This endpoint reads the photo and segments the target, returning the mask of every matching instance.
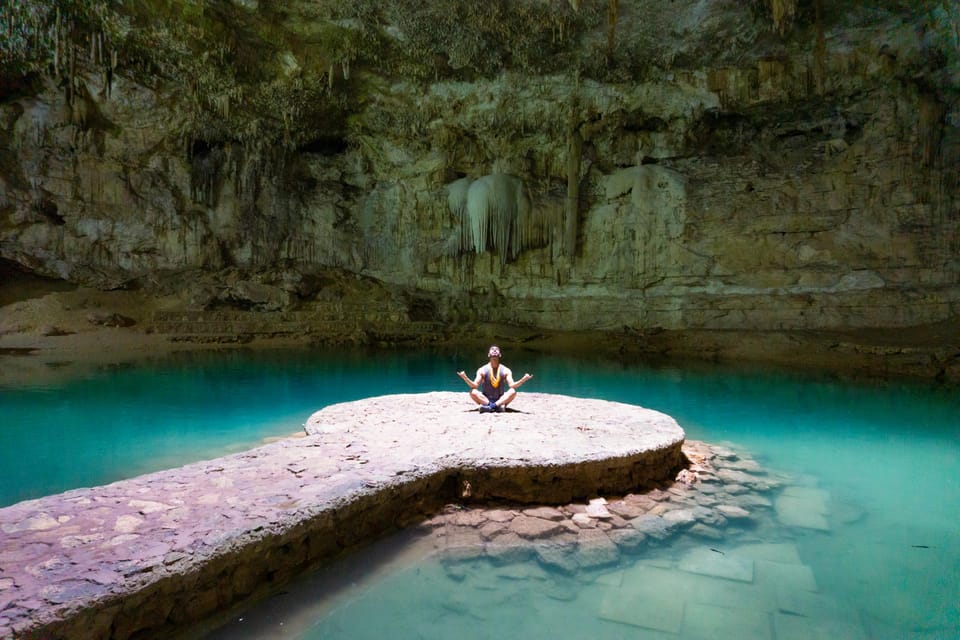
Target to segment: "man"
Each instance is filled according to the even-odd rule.
[[[517,394],[517,389],[534,376],[526,372],[518,382],[513,379],[512,371],[506,366],[501,364],[501,352],[499,347],[495,345],[489,348],[488,353],[489,362],[478,369],[474,380],[470,380],[463,371],[458,372],[458,376],[471,387],[470,397],[480,406],[480,412],[503,412],[505,407],[514,400]]]

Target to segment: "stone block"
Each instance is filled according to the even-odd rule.
[[[567,545],[549,544],[540,544],[534,547],[534,552],[539,561],[544,565],[550,568],[558,570],[566,574],[573,574],[580,568],[579,557],[574,548]]]
[[[720,638],[735,638],[739,640],[773,640],[773,632],[769,612],[745,609],[721,607],[703,604],[692,603],[687,605],[682,626],[682,637],[686,640],[716,640]]]
[[[825,503],[817,498],[806,498],[781,495],[775,501],[775,508],[778,520],[783,524],[787,526],[825,531],[830,531],[830,526],[826,518],[828,511]]]
[[[839,639],[848,640],[864,640],[868,637],[862,625],[856,617],[849,619],[844,619],[797,616],[778,612],[774,616],[774,625],[777,640],[835,640]]]
[[[597,529],[584,529],[579,532],[578,539],[577,561],[582,568],[592,568],[616,563],[619,559],[620,552],[618,547],[605,532]]]
[[[600,604],[599,618],[637,627],[675,634],[681,630],[684,617],[684,604],[683,600],[664,590],[660,590],[653,585],[642,595],[623,589],[611,590]]]
[[[647,514],[631,521],[631,525],[638,531],[648,537],[659,540],[663,540],[672,535],[674,529],[674,525],[663,518],[659,516]]]
[[[847,603],[829,596],[805,590],[799,590],[788,586],[778,585],[776,589],[776,607],[778,612],[787,614],[817,618],[853,619],[857,614],[856,610]]]
[[[521,537],[527,539],[532,540],[548,538],[566,531],[566,528],[558,522],[525,515],[519,515],[511,522],[510,527],[512,531]]]
[[[647,541],[646,535],[635,529],[629,528],[627,529],[615,529],[607,532],[607,534],[614,543],[624,551],[635,551],[645,545]]]
[[[680,559],[678,566],[682,571],[719,578],[744,582],[752,582],[754,578],[754,563],[751,559],[730,555],[723,552],[718,552],[706,547],[699,547],[690,551]]]
[[[737,546],[727,552],[728,554],[758,560],[762,560],[790,564],[802,564],[796,545],[792,543],[752,543]]]
[[[508,532],[489,541],[486,545],[486,554],[494,563],[509,563],[526,561],[530,557],[532,550],[530,543],[526,542],[515,533]]]
[[[755,562],[756,568],[756,583],[774,589],[781,587],[795,590],[812,591],[817,591],[817,583],[812,570],[809,566],[800,564],[791,564],[759,560]]]

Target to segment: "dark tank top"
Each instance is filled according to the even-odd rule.
[[[491,400],[496,400],[500,398],[507,388],[507,378],[510,370],[502,364],[498,367],[497,376],[493,375],[489,362],[481,368],[481,374],[480,389],[485,397]]]

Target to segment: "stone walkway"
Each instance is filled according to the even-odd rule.
[[[516,411],[480,415],[460,393],[431,393],[382,397],[328,407],[309,418],[306,438],[283,440],[248,452],[90,489],[80,489],[0,509],[0,638],[128,638],[135,635],[164,636],[272,589],[300,573],[376,537],[439,512],[446,503],[497,500],[519,503],[558,504],[639,490],[675,476],[682,465],[683,431],[670,416],[631,405],[524,392],[514,404]]]

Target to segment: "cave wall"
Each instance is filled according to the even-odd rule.
[[[129,286],[181,293],[185,308],[211,305],[227,283],[272,288],[272,308],[307,308],[326,293],[310,283],[325,272],[355,274],[428,304],[438,320],[453,323],[492,321],[556,329],[817,329],[912,326],[960,316],[960,216],[957,187],[960,110],[952,61],[934,56],[928,28],[932,13],[869,1],[823,15],[801,2],[772,22],[748,2],[611,2],[618,14],[598,19],[607,3],[527,3],[559,14],[546,54],[595,61],[572,68],[498,59],[479,69],[480,49],[442,56],[435,77],[404,73],[402,64],[376,66],[362,56],[320,66],[322,82],[340,95],[341,117],[327,121],[309,109],[308,48],[272,52],[274,78],[305,104],[242,122],[227,97],[187,91],[185,80],[120,64],[109,76],[95,65],[79,65],[65,82],[63,71],[35,73],[0,104],[0,256],[41,274],[102,288]],[[493,241],[480,253],[463,241],[464,215],[449,206],[449,184],[503,173],[521,179],[527,202],[520,253],[507,257]],[[330,19],[307,15],[292,1],[287,19],[301,34],[320,32]],[[402,43],[415,40],[419,24],[399,20],[377,29]],[[278,122],[284,139],[257,138],[268,122]],[[238,12],[262,11],[256,2],[235,4]],[[234,128],[226,133],[208,123],[218,117]],[[344,28],[363,31],[362,15]]]

